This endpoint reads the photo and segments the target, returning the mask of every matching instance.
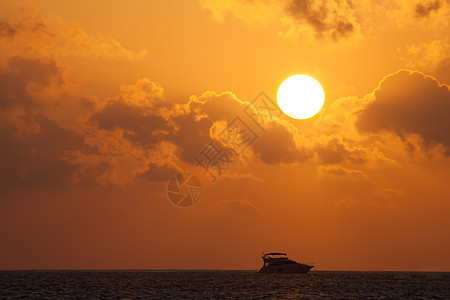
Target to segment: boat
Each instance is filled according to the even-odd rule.
[[[259,271],[259,273],[294,273],[305,274],[309,272],[314,266],[306,264],[298,263],[295,261],[288,258],[286,253],[273,252],[269,253],[263,253],[262,258],[264,263],[262,268]]]

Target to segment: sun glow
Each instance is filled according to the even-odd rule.
[[[307,119],[318,113],[323,106],[325,97],[322,87],[318,81],[311,77],[306,75],[295,75],[285,80],[279,87],[277,95],[277,101],[280,108],[286,115],[296,119]]]

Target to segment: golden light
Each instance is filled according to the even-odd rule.
[[[318,113],[323,106],[325,97],[322,87],[318,81],[311,77],[306,75],[295,75],[285,80],[279,87],[277,95],[277,101],[280,108],[286,115],[296,119],[307,119]]]

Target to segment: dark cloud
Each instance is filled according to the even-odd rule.
[[[176,165],[181,162],[191,164],[195,163],[194,157],[211,141],[210,130],[214,122],[230,120],[242,110],[244,102],[238,101],[232,93],[217,94],[209,91],[198,97],[192,97],[187,103],[179,105],[165,100],[161,93],[154,93],[160,87],[147,79],[137,81],[135,85],[126,87],[119,96],[107,100],[91,115],[90,120],[100,131],[116,132],[123,138],[129,142],[131,146],[145,149],[138,159],[147,165],[146,169],[137,171],[135,177],[152,181],[168,180],[180,168]],[[165,152],[163,155],[157,155],[153,152]],[[148,156],[146,154],[154,153]]]
[[[193,163],[193,158],[210,140],[210,129],[214,121],[230,119],[238,113],[241,105],[230,92],[218,95],[214,93],[206,93],[199,97],[193,97],[188,103],[181,105],[175,105],[169,102],[164,102],[154,98],[153,94],[147,96],[145,101],[137,101],[135,94],[126,96],[122,95],[108,100],[99,110],[92,114],[91,121],[95,122],[100,130],[113,130],[118,129],[123,130],[122,136],[134,144],[151,150],[159,143],[164,141],[169,142],[177,146],[179,150],[179,158],[188,163]],[[156,105],[159,109],[153,109]]]
[[[1,21],[0,22],[0,36],[3,37],[14,37],[17,32],[17,30],[13,25],[8,23],[9,22]]]
[[[341,141],[335,138],[324,144],[317,144],[315,148],[316,152],[323,164],[338,164],[346,161],[359,164],[364,162],[366,160],[362,157],[364,156],[361,150],[350,149]]]
[[[7,61],[6,67],[0,73],[0,138],[2,142],[0,149],[0,186],[4,187],[9,186],[35,185],[46,186],[58,186],[70,184],[76,171],[76,167],[66,160],[67,151],[83,150],[83,136],[74,130],[64,127],[55,120],[42,112],[48,108],[47,99],[37,99],[30,91],[30,87],[40,87],[44,89],[50,86],[59,86],[64,83],[61,69],[54,60],[20,57],[15,57]],[[65,109],[71,109],[68,105]]]
[[[112,130],[119,129],[123,130],[123,137],[135,144],[143,147],[150,148],[163,141],[171,142],[180,149],[180,158],[186,162],[192,163],[195,155],[211,140],[210,129],[215,121],[223,121],[230,120],[238,114],[243,108],[243,103],[236,99],[234,95],[230,93],[219,94],[208,92],[199,97],[193,97],[187,104],[177,105],[155,99],[152,94],[147,96],[146,101],[136,101],[135,94],[126,97],[122,95],[108,100],[99,110],[92,114],[91,119],[97,124],[99,129],[106,130]],[[149,109],[155,107],[155,101],[160,109]]]
[[[167,121],[160,116],[149,111],[140,106],[122,102],[119,100],[114,99],[109,101],[99,110],[92,114],[91,120],[97,123],[99,129],[111,130],[120,129],[124,130],[124,137],[133,142],[146,147],[151,147],[164,139],[169,132],[173,133],[173,127],[169,125]]]
[[[286,36],[295,35],[299,32],[310,31],[314,33],[317,38],[330,38],[336,41],[349,36],[357,32],[360,26],[356,19],[356,6],[352,5],[352,1],[346,0],[229,0],[225,1],[207,0],[203,0],[201,5],[206,9],[211,11],[217,19],[222,19],[226,13],[230,13],[246,21],[257,20],[258,22],[262,20],[272,21],[275,18],[279,18],[282,24],[287,26]]]
[[[215,139],[220,143],[220,139],[213,133],[218,126],[221,133],[231,121],[240,115],[244,115],[244,109],[249,103],[238,100],[234,94],[227,92],[219,94],[212,92],[207,92],[198,97],[194,96],[185,104],[175,104],[165,100],[161,93],[142,93],[142,91],[151,91],[155,89],[154,83],[148,80],[139,81],[134,87],[129,87],[117,97],[108,99],[91,115],[90,120],[100,131],[117,132],[133,146],[143,148],[148,153],[159,152],[163,149],[174,148],[163,155],[156,155],[140,158],[143,162],[147,161],[147,168],[143,171],[137,171],[136,177],[148,180],[155,181],[166,179],[178,169],[180,163],[196,164],[194,158],[198,156],[202,149]],[[289,125],[277,120],[268,123],[265,130],[250,147],[251,151],[265,163],[272,164],[280,162],[285,163],[292,163],[309,157],[304,150],[297,148],[293,130]]]
[[[450,83],[450,52],[446,57],[441,60],[436,66],[434,70],[433,70],[436,75],[437,78],[442,82]]]
[[[347,149],[340,143],[336,140],[332,140],[334,141],[330,141],[327,145],[320,145],[316,147],[316,151],[319,157],[324,164],[340,164],[349,153]]]
[[[267,164],[288,163],[293,163],[297,161],[303,161],[309,158],[309,154],[304,150],[297,148],[293,132],[288,129],[288,127],[281,123],[275,122],[270,122],[267,127],[265,132],[259,136],[252,145],[252,148],[256,154],[260,157],[261,161]]]
[[[231,121],[242,112],[247,103],[241,101],[233,94],[228,92],[219,94],[212,92],[207,92],[199,97],[192,98],[183,108],[184,112],[176,115],[173,119],[174,124],[178,128],[176,134],[169,137],[169,140],[180,147],[181,151],[180,155],[183,160],[190,163],[194,162],[193,158],[211,141],[210,130],[214,123],[220,121],[227,122]]]
[[[346,1],[341,2],[308,0],[291,0],[287,2],[285,9],[288,15],[295,21],[299,23],[306,23],[313,28],[318,37],[329,36],[336,40],[348,36],[354,32],[355,26],[351,20],[342,11],[347,5]],[[329,5],[331,2],[336,4],[337,9],[333,8]]]
[[[450,98],[449,86],[439,83],[435,78],[428,76],[416,71],[401,70],[386,77],[382,80],[379,86],[374,92],[374,100],[366,108],[359,112],[356,126],[360,132],[378,132],[383,130],[393,132],[402,138],[406,134],[416,134],[420,136],[427,147],[440,144],[447,148],[450,147]]]
[[[68,129],[63,128],[54,121],[40,114],[35,115],[29,115],[18,118],[17,124],[13,124],[6,118],[0,119],[0,139],[2,142],[0,149],[0,186],[16,186],[25,185],[56,186],[69,185],[76,168],[64,159],[65,152],[70,150],[81,149],[83,145],[82,137],[73,131]]]
[[[437,0],[429,2],[431,1],[429,1],[424,3],[418,3],[415,8],[415,13],[416,17],[428,17],[432,11],[436,11],[440,9],[441,7],[441,2],[440,0]]]
[[[334,165],[332,166],[320,166],[318,169],[317,178],[324,180],[337,180],[363,182],[370,182],[369,178],[362,170],[358,170],[348,169],[339,165]]]
[[[5,69],[0,72],[0,109],[6,109],[18,105],[23,105],[27,106],[36,104],[31,98],[27,89],[30,84],[47,85],[53,82],[62,83],[62,74],[61,70],[57,65],[54,60],[43,60],[35,58],[30,58],[16,57],[9,60]]]
[[[181,171],[173,167],[162,165],[164,166],[158,166],[152,163],[149,163],[147,167],[144,171],[137,174],[136,178],[142,179],[150,181],[166,181]]]

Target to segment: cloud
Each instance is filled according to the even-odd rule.
[[[144,50],[137,52],[122,47],[121,44],[111,37],[103,35],[95,35],[87,33],[76,23],[66,21],[57,16],[46,16],[40,13],[38,9],[29,5],[19,5],[13,2],[6,1],[0,5],[1,14],[0,15],[0,54],[5,58],[17,56],[50,57],[53,55],[64,56],[91,57],[110,60],[134,60],[143,58],[148,52]]]
[[[404,198],[406,195],[406,193],[400,190],[389,188],[380,188],[373,190],[373,194],[384,198],[393,199]]]
[[[203,159],[200,152],[212,142],[220,149],[236,167],[261,162],[266,164],[293,163],[309,159],[314,155],[299,143],[297,129],[290,123],[274,117],[263,130],[243,111],[256,109],[248,103],[239,99],[231,92],[216,93],[208,91],[199,96],[191,96],[186,103],[176,103],[165,98],[163,88],[145,77],[134,84],[122,86],[118,95],[104,100],[89,116],[89,128],[84,142],[98,153],[88,154],[75,150],[68,158],[82,169],[94,163],[103,163],[113,182],[120,182],[120,178],[126,181],[136,178],[152,181],[160,181],[171,170],[183,170],[202,167],[198,160]],[[238,119],[245,123],[248,128],[253,127],[254,141],[239,155],[233,152],[235,148],[224,140],[222,135],[228,126]],[[224,170],[223,179],[249,177],[247,169],[234,168],[233,173],[227,174],[228,164]],[[118,174],[123,167],[128,162],[128,176]],[[213,162],[208,162],[215,173]],[[84,170],[83,174],[90,173]]]
[[[440,9],[442,5],[440,0],[435,0],[433,1],[427,1],[424,3],[417,3],[415,9],[415,13],[416,17],[428,17],[432,11],[435,11]]]
[[[348,195],[342,198],[335,201],[335,207],[338,209],[348,209],[352,210],[361,211],[361,209],[373,209],[387,211],[393,211],[399,209],[399,204],[406,195],[403,191],[395,189],[389,188],[378,188],[368,191],[363,194],[357,195]]]
[[[0,186],[20,186],[24,185],[41,186],[56,186],[69,185],[75,172],[75,167],[64,159],[65,152],[70,150],[81,149],[83,148],[82,136],[75,132],[69,129],[63,128],[54,121],[41,114],[32,114],[18,117],[13,124],[7,117],[0,118],[0,138],[2,141],[2,147],[0,147],[0,163],[2,167],[0,171]]]
[[[350,6],[347,1],[302,0],[284,0],[280,1],[268,0],[249,0],[245,1],[231,0],[222,0],[218,1],[208,0],[202,0],[200,3],[204,9],[211,11],[216,20],[222,21],[227,14],[231,14],[246,22],[269,23],[280,23],[287,26],[287,32],[283,35],[288,36],[293,34],[298,36],[298,33],[307,31],[311,32],[318,38],[330,38],[337,40],[347,37],[359,30],[359,25],[356,20],[353,10]]]
[[[261,213],[257,207],[247,199],[237,199],[235,200],[230,200],[220,201],[215,204],[212,208],[214,210],[229,212],[236,214],[245,215],[260,215]]]
[[[113,122],[101,113],[96,97],[83,94],[77,83],[67,80],[67,70],[58,63],[58,59],[63,56],[92,57],[106,59],[133,60],[142,58],[147,51],[135,52],[124,48],[111,37],[87,33],[75,23],[68,22],[56,16],[45,16],[34,6],[5,1],[0,4],[0,130],[6,144],[2,148],[5,167],[2,171],[3,185],[47,185],[78,184],[88,185],[97,184],[116,184],[131,179],[140,172],[145,174],[145,166],[149,167],[149,161],[155,154],[150,151],[146,152],[128,141],[115,131],[115,127],[137,126],[144,123],[145,116],[127,123],[126,116],[136,117],[134,113],[126,110],[128,101],[140,102],[149,94],[156,106],[162,95],[162,88],[154,83],[142,81],[133,86],[122,86],[123,102],[110,103],[108,115],[117,117]],[[143,104],[136,109],[152,110],[158,107]],[[154,150],[158,150],[159,145],[155,144]],[[93,125],[95,115],[97,124]],[[86,122],[91,115],[91,122]]]
[[[193,157],[209,142],[209,131],[213,121],[208,118],[213,117],[218,119],[227,117],[217,107],[228,106],[222,102],[231,94],[218,95],[210,93],[200,97],[193,97],[186,103],[181,105],[165,100],[162,87],[148,79],[139,79],[134,85],[122,85],[119,95],[106,99],[91,115],[88,121],[92,124],[90,141],[99,151],[98,156],[105,158],[118,168],[118,173],[121,169],[128,168],[128,173],[121,176],[122,180],[132,180],[136,178],[152,181],[168,180],[177,170],[181,170],[183,165],[194,163]],[[110,145],[116,145],[114,153],[110,150]],[[123,162],[118,165],[117,157]],[[209,103],[217,101],[217,106]],[[232,106],[235,100],[229,100]],[[83,152],[77,154],[83,157]],[[131,156],[125,154],[132,152]]]
[[[102,108],[91,115],[91,121],[95,122],[100,130],[110,130],[121,129],[125,138],[138,144],[145,147],[151,147],[164,139],[167,135],[168,130],[173,131],[173,129],[164,118],[159,115],[155,114],[150,110],[147,110],[137,105],[126,104],[119,99],[110,99]]]
[[[393,74],[387,76],[380,82],[379,87],[373,92],[373,101],[359,112],[356,126],[360,132],[376,132],[385,131],[394,133],[403,139],[409,134],[414,134],[423,139],[424,143],[427,148],[440,144],[448,149],[450,146],[450,120],[448,116],[450,112],[450,93],[449,86],[440,83],[433,77],[427,76],[420,72],[407,70],[401,70]]]
[[[64,104],[64,110],[74,111],[76,118],[82,116],[78,107],[81,102],[84,107],[88,100],[75,94],[59,98],[59,91],[65,91],[66,85],[62,68],[52,59],[28,57],[13,57],[7,61],[5,67],[0,69],[0,138],[3,144],[0,150],[2,170],[0,170],[1,186],[17,186],[30,185],[53,186],[70,185],[77,171],[77,167],[67,160],[67,153],[73,151],[84,151],[83,135],[76,127],[72,128],[64,126],[53,117],[54,107],[60,107]],[[68,114],[64,114],[60,117],[67,119]],[[86,110],[94,106],[86,105]]]
[[[218,93],[206,92],[199,96],[191,96],[187,102],[178,104],[165,98],[163,88],[145,77],[132,85],[124,85],[117,96],[106,99],[90,116],[89,146],[99,152],[96,161],[105,165],[116,182],[120,182],[120,178],[130,180],[137,178],[153,181],[163,180],[161,176],[170,171],[198,167],[193,157],[198,157],[201,150],[212,141],[219,143],[227,150],[231,150],[220,138],[220,133],[238,116],[243,119],[247,116],[242,112],[250,104],[240,100],[231,92]],[[373,133],[377,133],[376,137],[366,135],[362,127],[363,112],[369,109],[384,88],[385,79],[375,91],[361,98],[355,97],[341,98],[330,106],[326,114],[316,120],[313,127],[301,134],[291,123],[275,118],[266,124],[264,131],[258,132],[256,139],[247,149],[243,155],[230,157],[233,163],[240,164],[256,163],[273,164],[303,162],[313,157],[314,153],[325,166],[318,166],[318,178],[337,181],[348,180],[355,182],[370,182],[364,168],[399,167],[397,160],[404,159],[402,136],[395,134],[397,140],[390,135],[384,135],[385,130],[374,129]],[[72,162],[89,161],[93,154],[87,155],[73,158]],[[250,119],[244,119],[251,126],[256,126]],[[121,172],[128,175],[117,176]],[[234,177],[239,178],[239,172]]]
[[[355,30],[356,22],[352,14],[352,10],[346,1],[330,1],[308,0],[291,0],[287,2],[285,9],[286,13],[293,22],[297,24],[308,24],[314,31],[318,37],[328,36],[336,40],[350,36]]]
[[[364,156],[364,152],[365,152],[363,148],[355,149],[351,149],[349,145],[343,141],[338,139],[337,137],[334,137],[325,144],[318,143],[315,148],[316,152],[320,159],[324,164],[338,164],[347,161],[360,164],[365,162]]]
[[[324,107],[322,112],[317,116],[308,130],[302,130],[300,135],[298,136],[299,144],[305,147],[308,153],[312,153],[314,162],[328,166],[335,165],[340,165],[349,169],[374,168],[390,168],[399,166],[398,160],[404,156],[403,149],[403,144],[399,137],[393,138],[392,136],[379,134],[376,136],[364,134],[357,130],[355,126],[359,112],[367,106],[371,101],[374,94],[370,93],[362,97],[350,96],[352,97],[342,97],[336,100],[332,103]]]
[[[408,46],[402,53],[407,52],[401,56],[408,67],[413,69],[420,70],[435,77],[442,82],[450,82],[450,47],[449,38],[444,39],[436,39],[421,43],[416,43]]]
[[[263,180],[259,177],[258,177],[250,172],[243,173],[239,173],[227,172],[223,177],[229,180],[249,181],[261,182]]]
[[[252,144],[252,148],[259,157],[260,157],[261,161],[267,164],[292,163],[299,161],[304,161],[310,157],[311,155],[307,153],[306,149],[302,149],[296,145],[295,136],[296,134],[294,129],[288,125],[282,122],[270,122],[267,127],[264,133],[260,135],[258,139]]]
[[[198,97],[194,96],[186,103],[181,105],[165,100],[160,86],[147,79],[142,79],[132,86],[125,86],[121,88],[121,93],[116,97],[108,99],[91,115],[90,119],[101,130],[113,131],[120,130],[123,138],[136,145],[150,150],[163,141],[173,144],[177,148],[179,158],[189,163],[193,163],[193,158],[211,139],[209,135],[213,122],[223,120],[231,120],[244,104],[231,93],[218,94],[211,92],[207,92]]]
[[[136,145],[149,149],[164,141],[176,146],[177,158],[186,163],[193,164],[195,156],[211,141],[221,142],[220,135],[237,116],[244,116],[243,110],[250,104],[240,100],[233,94],[229,92],[220,93],[206,92],[199,96],[192,96],[187,103],[178,104],[165,100],[160,86],[147,79],[140,80],[133,86],[122,87],[120,95],[116,97],[108,99],[91,115],[90,119],[101,130],[121,130],[123,138]],[[288,163],[306,159],[307,156],[301,148],[295,144],[295,127],[275,118],[266,128],[264,132],[256,136],[256,140],[249,148],[265,163],[271,164],[282,162]],[[253,122],[247,119],[247,123]]]
[[[338,165],[336,166],[319,166],[317,172],[317,179],[340,180],[347,180],[354,181],[369,182],[370,180],[368,176],[364,172],[360,170],[348,169],[344,167]]]
[[[6,61],[4,67],[0,67],[0,111],[8,112],[10,116],[16,115],[20,111],[23,113],[40,113],[56,121],[60,124],[72,128],[79,128],[81,119],[93,110],[97,101],[95,96],[89,96],[84,94],[79,90],[79,86],[67,80],[65,69],[52,58],[21,57],[17,56]]]
[[[352,195],[346,196],[336,201],[335,202],[335,207],[338,209],[352,210],[359,213],[364,210],[373,210],[388,211],[386,212],[398,210],[398,204],[394,201],[388,201],[384,199],[364,199],[358,198]]]
[[[152,163],[149,163],[144,171],[136,175],[137,178],[146,180],[151,181],[166,181],[175,175],[175,174],[180,173],[181,170],[178,169],[174,167],[164,166],[166,165],[158,166]]]
[[[77,167],[73,180],[73,184],[88,185],[124,185],[132,181],[139,175],[145,171],[148,164],[152,161],[150,153],[141,147],[136,145],[124,138],[122,132],[117,130],[111,131],[101,130],[94,126],[87,126],[82,132],[84,143],[84,148],[79,150],[71,151],[66,151],[65,156],[66,161]],[[155,145],[155,151],[160,150],[159,145]]]
[[[17,31],[12,24],[2,21],[0,21],[0,37],[10,37],[10,38],[14,37]]]
[[[301,132],[290,122],[275,117],[265,124],[264,130],[258,127],[243,110],[255,108],[230,92],[217,93],[209,91],[197,96],[192,96],[183,104],[166,99],[163,87],[147,78],[143,78],[130,85],[122,85],[118,94],[99,103],[71,90],[62,68],[53,59],[29,57],[12,57],[0,71],[2,134],[10,146],[3,152],[13,179],[4,183],[26,184],[45,179],[35,174],[45,172],[52,178],[52,168],[61,168],[63,176],[54,182],[60,184],[97,185],[123,184],[138,179],[159,182],[177,171],[199,167],[194,159],[206,145],[212,141],[221,144],[228,153],[232,153],[232,148],[221,140],[220,133],[238,117],[258,134],[242,155],[229,158],[240,167],[250,164],[290,164],[309,161],[325,164],[318,167],[318,178],[335,181],[370,182],[365,168],[398,166],[397,160],[403,154],[399,146],[407,134],[419,134],[429,147],[437,143],[448,146],[448,123],[443,116],[448,112],[448,87],[421,73],[403,70],[385,77],[375,91],[361,98],[353,97],[341,98],[326,108],[326,112],[311,122],[311,127]],[[250,177],[246,168],[237,168],[222,177],[236,179]],[[72,124],[51,107],[62,107],[66,110],[75,111]],[[78,109],[75,103],[91,103]],[[59,138],[52,143],[50,132]],[[33,162],[35,156],[40,159],[40,163]],[[432,103],[431,108],[422,103]],[[49,150],[44,153],[44,143]]]
[[[353,47],[364,38],[372,39],[375,34],[385,34],[382,28],[390,28],[404,33],[404,29],[422,32],[427,31],[431,36],[438,32],[442,36],[446,36],[448,29],[450,7],[446,1],[439,0],[389,1],[374,1],[370,0],[362,1],[336,0],[329,1],[321,0],[199,0],[201,7],[210,12],[215,20],[221,22],[229,15],[237,18],[248,24],[253,24],[258,26],[266,25],[274,30],[279,36],[290,39],[301,39],[302,44],[306,42],[305,38],[312,37],[321,42],[321,47],[329,45],[334,48],[338,46]],[[340,42],[324,44],[324,41]]]
[[[16,56],[8,60],[3,68],[0,68],[0,137],[2,141],[1,158],[3,167],[0,171],[2,180],[1,186],[22,186],[27,185],[58,186],[90,181],[97,182],[99,178],[94,178],[100,168],[106,169],[107,163],[99,160],[98,166],[83,165],[83,169],[90,169],[85,174],[90,180],[82,179],[81,164],[70,160],[72,152],[85,153],[92,156],[92,148],[87,147],[84,143],[86,136],[82,129],[83,125],[82,119],[94,108],[94,101],[90,97],[84,96],[71,85],[67,83],[63,69],[54,59],[31,57],[20,57]]]
[[[7,66],[0,70],[0,110],[4,110],[19,105],[30,106],[38,104],[30,97],[29,89],[30,85],[47,85],[54,81],[58,83],[62,83],[62,76],[60,68],[56,64],[54,60],[43,60],[32,58],[14,57],[7,62]]]

